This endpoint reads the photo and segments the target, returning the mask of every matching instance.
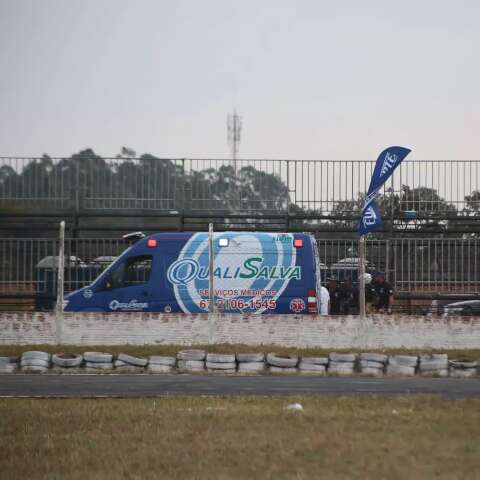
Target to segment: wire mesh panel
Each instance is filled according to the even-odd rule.
[[[14,212],[21,208],[38,209],[42,208],[61,209],[71,208],[75,201],[75,190],[78,186],[75,166],[66,159],[44,157],[40,158],[12,158],[1,157],[0,162],[0,208]]]
[[[394,282],[398,289],[409,291],[420,291],[472,293],[480,292],[480,239],[418,239],[396,239],[392,241],[391,253],[393,257]]]
[[[67,158],[0,158],[0,209],[5,210],[49,208],[53,209],[150,210],[181,212],[215,211],[273,213],[312,213],[332,216],[359,211],[362,203],[361,195],[367,190],[374,167],[374,161],[257,160],[163,159],[147,155],[137,158],[102,158],[89,151]],[[388,193],[397,210],[414,210],[422,214],[474,215],[480,213],[480,161],[419,161],[405,160],[379,193]]]
[[[180,210],[183,196],[182,187],[184,179],[183,160],[158,159],[149,157],[138,159],[106,159],[98,158],[88,159],[80,164],[79,181],[79,188],[82,207],[86,209],[131,209]]]
[[[407,238],[390,240],[366,240],[367,271],[379,270],[384,272],[396,291],[442,293],[480,293],[480,239],[428,239]],[[41,308],[52,305],[56,295],[56,283],[58,263],[58,244],[57,240],[27,239],[4,239],[0,240],[0,295],[21,295],[37,296],[37,305]],[[67,239],[65,243],[65,291],[69,292],[89,284],[129,246],[125,241],[117,239]],[[349,278],[356,282],[358,273],[358,241],[343,239],[317,239],[323,281],[332,274],[342,281]],[[146,268],[142,266],[136,272]]]

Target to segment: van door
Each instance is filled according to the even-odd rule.
[[[151,311],[153,306],[152,303],[153,297],[151,284],[153,264],[153,255],[139,255],[126,258],[123,262],[119,263],[103,280],[98,287],[93,296],[94,306],[104,311]]]

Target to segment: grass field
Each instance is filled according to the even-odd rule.
[[[480,400],[446,400],[435,397],[338,397],[307,396],[303,397],[245,397],[225,398],[185,397],[125,400],[42,400],[0,399],[0,478],[9,479],[190,479],[237,478],[244,479],[377,478],[400,479],[408,478],[465,479],[480,479]],[[305,407],[302,412],[285,410],[286,405],[298,401]]]
[[[0,356],[20,356],[22,352],[30,350],[39,350],[54,353],[62,352],[67,353],[82,353],[86,351],[102,351],[116,354],[123,353],[147,357],[151,355],[175,355],[178,351],[192,348],[201,349],[211,352],[228,353],[251,352],[275,352],[279,354],[292,354],[302,356],[327,356],[331,351],[342,352],[350,352],[361,351],[357,349],[327,349],[315,348],[301,349],[271,345],[250,346],[246,345],[217,344],[213,345],[197,345],[193,346],[177,345],[97,345],[93,346],[51,345],[0,345]],[[448,353],[450,359],[459,359],[480,360],[480,349],[460,350],[436,350],[400,349],[376,350],[369,349],[369,352],[376,352],[388,354],[411,354]]]

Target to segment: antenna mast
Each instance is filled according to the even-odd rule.
[[[227,137],[229,145],[230,145],[232,161],[234,169],[236,176],[237,170],[237,158],[239,150],[239,146],[241,138],[242,122],[242,117],[237,114],[235,108],[232,114],[227,115]]]

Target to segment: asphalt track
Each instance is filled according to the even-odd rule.
[[[230,376],[208,375],[130,375],[126,374],[90,375],[86,374],[64,375],[47,374],[40,375],[16,374],[14,375],[0,375],[0,397],[63,398],[82,398],[115,397],[124,398],[187,395],[299,395],[307,394],[360,395],[370,394],[385,395],[435,394],[450,398],[480,398],[480,379],[432,378],[381,378],[292,376]]]

